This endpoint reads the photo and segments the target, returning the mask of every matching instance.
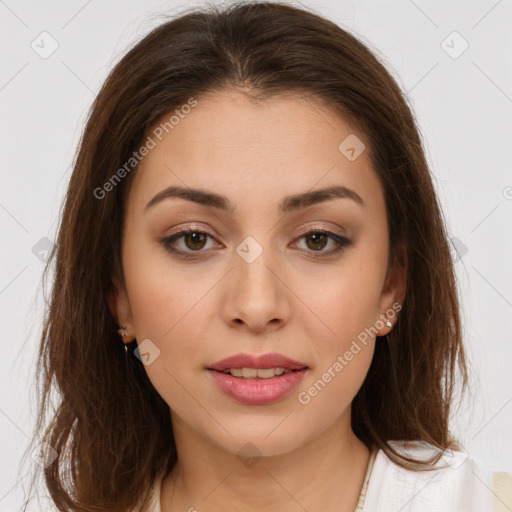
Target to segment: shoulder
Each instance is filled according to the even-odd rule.
[[[463,450],[449,450],[445,451],[433,470],[416,471],[404,468],[394,462],[380,449],[376,456],[368,488],[364,512],[369,512],[385,510],[389,512],[425,512],[429,511],[442,512],[490,512],[510,509],[508,508],[496,508],[498,500],[512,499],[512,496],[506,496],[512,478],[512,474],[504,473],[500,475],[489,470]],[[416,441],[395,441],[390,443],[399,453],[416,458],[426,460],[439,451],[427,443]]]

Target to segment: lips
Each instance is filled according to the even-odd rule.
[[[262,405],[274,403],[286,397],[301,381],[309,370],[306,364],[276,353],[269,353],[261,355],[238,354],[219,361],[206,369],[213,381],[224,394],[242,404],[251,405]],[[252,374],[248,378],[233,375],[236,368],[239,375],[242,368],[244,373]],[[274,376],[268,374],[268,369],[274,368]],[[254,376],[254,369],[258,370],[257,376]],[[265,373],[261,379],[259,373]]]
[[[290,370],[290,371],[308,368],[306,364],[296,360],[291,359],[283,355],[276,353],[271,353],[260,355],[253,355],[241,353],[226,358],[208,367],[208,369],[220,372],[234,368],[250,368],[261,369],[278,368],[278,367]]]
[[[305,368],[291,371],[286,374],[265,379],[241,379],[225,373],[209,369],[207,371],[213,382],[217,385],[218,389],[231,399],[241,404],[248,405],[264,405],[278,402],[288,396],[299,384],[305,376],[308,370]]]

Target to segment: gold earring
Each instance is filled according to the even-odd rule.
[[[117,332],[118,332],[122,339],[123,343],[125,343],[125,351],[127,351],[127,347],[126,344],[134,340],[135,338],[134,336],[130,335],[128,335],[124,332],[122,331],[125,331],[126,327],[121,325],[118,330]]]

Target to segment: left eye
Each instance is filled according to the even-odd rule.
[[[206,246],[207,238],[209,237],[215,240],[214,237],[207,232],[199,229],[186,229],[162,240],[164,247],[171,252],[180,255],[187,257],[194,253],[207,252],[202,250]],[[350,240],[333,232],[322,230],[312,230],[297,237],[297,240],[305,239],[306,245],[311,252],[321,253],[327,255],[339,252],[345,247],[351,244]],[[185,244],[185,248],[175,248],[176,240],[182,239]],[[322,250],[328,245],[329,240],[334,242],[335,248],[327,251]]]
[[[300,236],[297,240],[305,239],[306,245],[309,249],[313,249],[312,252],[320,252],[328,255],[339,252],[346,246],[350,245],[350,240],[333,232],[322,230],[312,230]],[[324,251],[323,250],[330,240],[334,242],[334,248],[330,250]]]

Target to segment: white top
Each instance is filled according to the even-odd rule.
[[[494,473],[486,469],[465,452],[449,451],[445,452],[433,471],[416,471],[403,468],[391,461],[383,451],[374,449],[371,453],[358,504],[355,512],[512,512],[512,473]],[[427,459],[437,450],[426,443],[415,441],[403,442],[391,441],[391,445],[401,452],[419,458]],[[137,512],[161,512],[160,495],[163,475],[155,480],[147,503],[142,509],[136,508]]]
[[[512,473],[508,474],[510,490],[509,497],[501,496],[508,501],[509,508],[497,508],[498,504],[494,498],[498,481],[492,472],[486,469],[464,451],[446,451],[436,465],[437,469],[429,471],[415,471],[406,469],[394,463],[380,450],[377,454],[367,492],[363,512],[488,512],[512,510]],[[425,443],[415,442],[404,443],[392,442],[393,446],[419,458],[427,458],[436,452],[435,448]]]

